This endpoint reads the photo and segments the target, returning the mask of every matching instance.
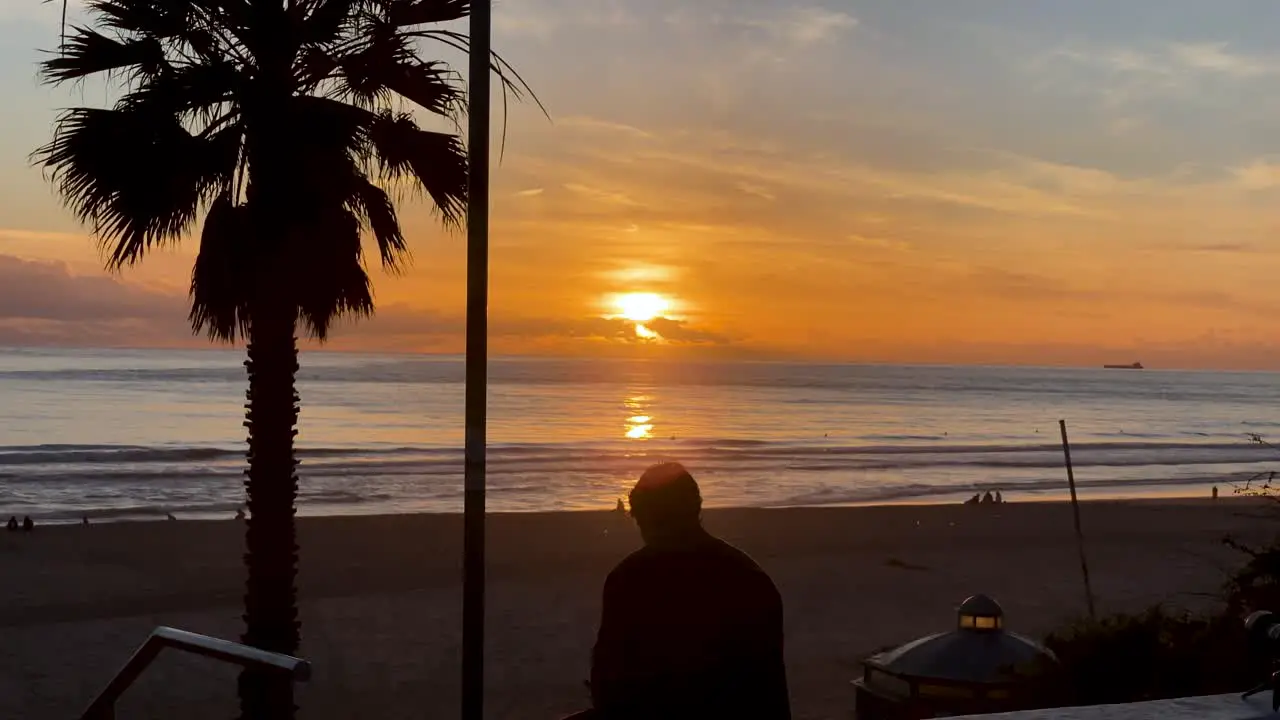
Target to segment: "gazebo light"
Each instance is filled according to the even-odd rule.
[[[961,630],[986,631],[998,631],[1003,629],[1003,611],[999,604],[989,597],[984,595],[974,595],[965,600],[958,609],[958,625]]]

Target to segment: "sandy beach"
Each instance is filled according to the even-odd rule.
[[[789,675],[796,718],[847,718],[858,660],[872,650],[951,626],[953,605],[975,591],[991,594],[1004,604],[1010,629],[1038,635],[1084,608],[1069,507],[1059,502],[984,507],[936,506],[710,511],[707,526],[752,554],[774,577],[786,601]],[[234,639],[239,631],[242,536],[238,523],[181,521],[38,528],[34,534],[0,534],[0,566],[8,586],[0,598],[0,695],[4,718],[75,718],[151,628],[160,623]],[[461,518],[445,515],[398,516],[309,518],[301,520],[303,653],[315,666],[314,680],[299,693],[303,719],[451,717],[458,706]],[[581,707],[603,576],[640,541],[629,521],[607,513],[491,515],[489,561],[488,718],[552,719]],[[1225,533],[1257,538],[1273,531],[1274,518],[1258,503],[1226,498],[1220,501],[1087,502],[1084,522],[1095,589],[1103,611],[1132,610],[1160,601],[1191,607],[1203,607],[1239,557],[1219,542]],[[234,671],[203,660],[167,656],[125,697],[121,717],[227,718],[235,703]]]

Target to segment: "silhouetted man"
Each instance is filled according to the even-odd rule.
[[[790,711],[783,653],[782,599],[770,578],[750,557],[702,529],[699,485],[681,464],[669,463],[647,469],[630,494],[630,509],[646,545],[622,561],[609,575],[604,586],[602,619],[594,652],[590,684],[595,716],[607,720],[670,720],[715,718],[759,720],[789,720]]]
[[[34,523],[29,516],[24,516],[22,524],[22,530],[25,532],[29,532],[33,531],[34,527]]]

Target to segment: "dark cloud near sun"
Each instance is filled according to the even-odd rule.
[[[135,320],[156,320],[171,317],[180,306],[181,298],[152,291],[125,283],[110,276],[80,276],[72,274],[64,263],[30,260],[0,254],[0,319],[9,320],[17,319],[68,322],[83,322],[130,319]]]
[[[672,319],[664,317],[658,317],[644,324],[650,329],[669,341],[680,343],[699,344],[727,344],[731,341],[727,336],[707,330],[692,327],[685,321]]]
[[[112,346],[203,345],[203,338],[193,336],[187,323],[188,299],[183,295],[153,290],[109,275],[76,275],[63,263],[0,255],[0,345],[17,346],[78,345]],[[392,303],[379,309],[373,318],[346,321],[335,337],[335,347],[372,342],[389,348],[453,351],[465,330],[464,316]],[[490,329],[493,338],[536,340],[606,339],[626,343],[646,343],[635,334],[635,323],[623,319],[593,318],[572,319],[493,317]],[[646,324],[673,345],[725,345],[730,338],[683,321],[659,317]]]
[[[499,323],[495,329],[497,334],[529,337],[548,336],[566,336],[575,338],[612,340],[624,343],[644,344],[653,342],[637,335],[635,322],[622,318],[593,317],[566,321],[532,319],[526,320],[514,319]],[[657,317],[644,323],[644,327],[658,334],[664,340],[670,343],[686,345],[725,345],[731,343],[731,338],[725,335],[690,325],[687,321],[661,317]]]
[[[61,262],[29,260],[0,254],[0,344],[14,346],[70,345],[105,347],[180,342],[192,336],[186,322],[187,309],[184,297],[132,285],[110,276],[83,276],[74,274]]]

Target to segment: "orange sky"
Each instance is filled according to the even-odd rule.
[[[1137,360],[1159,367],[1280,368],[1280,202],[1280,55],[1272,55],[1258,15],[1280,12],[1254,2],[1222,2],[1214,14],[1187,0],[1135,0],[1160,14],[1108,11],[1108,3],[989,2],[981,14],[912,0],[818,3],[772,0],[642,1],[509,0],[498,5],[496,45],[524,72],[554,116],[550,124],[529,106],[513,109],[505,159],[494,171],[492,317],[495,352],[529,354],[708,354],[722,357],[1090,365]],[[0,142],[0,344],[187,345],[185,292],[193,246],[155,257],[116,280],[103,277],[92,245],[55,201],[24,155],[46,139],[54,107],[99,101],[100,90],[63,95],[35,87],[33,46],[56,41],[55,10],[23,0],[0,0],[0,89],[14,101],[0,109],[8,133]],[[402,209],[416,261],[404,277],[378,277],[379,317],[336,334],[334,348],[455,353],[461,349],[465,238],[441,233],[422,204]],[[608,294],[651,291],[673,299],[662,343],[641,343],[624,323],[605,322]]]

